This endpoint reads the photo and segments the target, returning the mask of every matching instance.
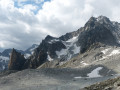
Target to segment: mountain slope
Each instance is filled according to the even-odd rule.
[[[85,26],[81,28],[76,31],[68,33],[57,38],[55,37],[49,36],[51,35],[46,36],[46,37],[34,51],[34,53],[28,58],[30,59],[26,59],[26,61],[23,67],[30,68],[36,68],[43,64],[44,64],[47,62],[54,62],[54,60],[60,61],[59,62],[60,65],[65,63],[71,59],[79,55],[79,54],[81,55],[87,52],[92,50],[92,49],[104,47],[107,48],[108,46],[112,47],[114,46],[119,47],[120,35],[119,30],[120,32],[120,25],[119,23],[110,21],[107,17],[103,16],[99,16],[98,18],[92,17],[91,17],[85,25]]]

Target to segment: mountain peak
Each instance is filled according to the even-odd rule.
[[[105,16],[101,15],[100,17],[99,15],[97,19],[101,20],[106,19],[110,19]]]
[[[92,17],[94,16],[90,17],[91,18],[87,21],[96,21],[96,17]]]
[[[56,38],[49,35],[48,34],[45,38],[46,41],[48,41]]]
[[[96,17],[91,16],[93,17],[89,17],[91,18],[87,21],[90,22],[99,22],[108,23],[112,21],[108,20],[110,19],[105,16],[101,16],[103,15]]]
[[[109,20],[110,19],[104,16],[100,16],[98,18],[92,17],[91,17],[85,25],[84,27],[84,31],[82,32],[83,33],[79,35],[79,40],[78,40],[80,44],[81,48],[81,52],[83,53],[84,52],[90,47],[94,44],[97,43],[101,43],[107,45],[113,46],[114,45],[118,45],[117,38],[116,40],[117,33],[115,31],[116,29],[114,28],[112,22]]]
[[[99,23],[104,24],[108,24],[112,22],[109,20],[110,19],[105,16],[100,16],[96,19]]]
[[[92,16],[85,25],[84,29],[85,27],[85,30],[89,30],[99,25],[101,25],[105,26],[105,24],[108,28],[108,25],[112,27],[113,25],[112,21],[108,20],[110,19],[105,16],[102,16],[102,15],[98,17],[94,17]]]

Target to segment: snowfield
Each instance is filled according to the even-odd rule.
[[[88,77],[91,78],[102,77],[99,73],[99,71],[103,69],[103,67],[99,67],[95,69],[90,73],[89,72]]]
[[[77,76],[79,77],[74,77],[75,79],[82,78],[95,78],[102,77],[99,73],[99,71],[103,69],[103,67],[98,67],[92,71],[90,72],[92,73],[88,73],[87,76],[88,77]]]
[[[67,48],[65,49],[59,50],[61,51],[56,51],[56,56],[57,54],[58,58],[61,58],[61,56],[67,56],[67,60],[71,59],[73,55],[78,54],[80,51],[80,46],[77,46],[76,43],[78,39],[78,36],[76,36],[66,41],[62,41],[63,43]]]

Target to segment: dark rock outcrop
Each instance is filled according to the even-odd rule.
[[[38,67],[42,64],[46,62],[47,60],[47,53],[43,51],[40,51],[36,56],[35,53],[29,58],[31,59],[28,59],[25,63],[23,67],[26,68],[33,68],[34,69]],[[35,55],[35,56],[34,57],[34,55]]]
[[[12,49],[5,49],[2,53],[1,51],[0,58],[0,71],[8,70],[8,66],[10,54],[12,51]],[[17,50],[16,48],[16,51],[22,53],[20,54],[25,54],[25,52],[21,50]]]
[[[61,40],[66,41],[74,37],[75,36],[79,35],[82,31],[82,28],[78,29],[77,31],[69,32],[71,33],[66,33],[66,34],[61,36],[61,37],[58,38]]]
[[[89,21],[85,24],[84,29],[84,30],[79,36],[78,42],[81,47],[81,53],[83,53],[87,50],[88,50],[93,44],[95,48],[95,45],[99,45],[101,42],[101,44],[110,45],[118,45],[118,44],[115,37],[112,32],[113,27],[110,25],[111,23],[109,19],[104,17],[102,20],[98,21],[97,20],[95,17],[91,17]],[[101,17],[100,15],[99,19]]]
[[[66,46],[62,43],[63,42],[59,40],[54,42],[55,41],[51,41],[51,42],[49,41],[53,39],[51,36],[47,36],[38,47],[38,48],[35,49],[33,55],[31,55],[30,59],[26,61],[28,62],[24,63],[26,64],[25,67],[28,63],[29,64],[28,67],[31,68],[36,68],[41,65],[47,61],[48,61],[48,54],[49,54],[51,58],[56,58],[57,56],[55,52],[55,51],[59,51],[64,48],[65,50]],[[57,38],[53,38],[55,39]]]
[[[8,66],[9,70],[22,70],[23,68],[23,66],[26,61],[23,54],[22,56],[20,52],[19,54],[15,49],[13,49],[10,56],[10,61]]]

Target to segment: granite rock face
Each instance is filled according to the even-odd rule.
[[[23,68],[23,66],[26,60],[24,57],[24,55],[23,55],[15,50],[16,49],[13,49],[10,56],[10,61],[8,66],[9,70],[22,70]]]

